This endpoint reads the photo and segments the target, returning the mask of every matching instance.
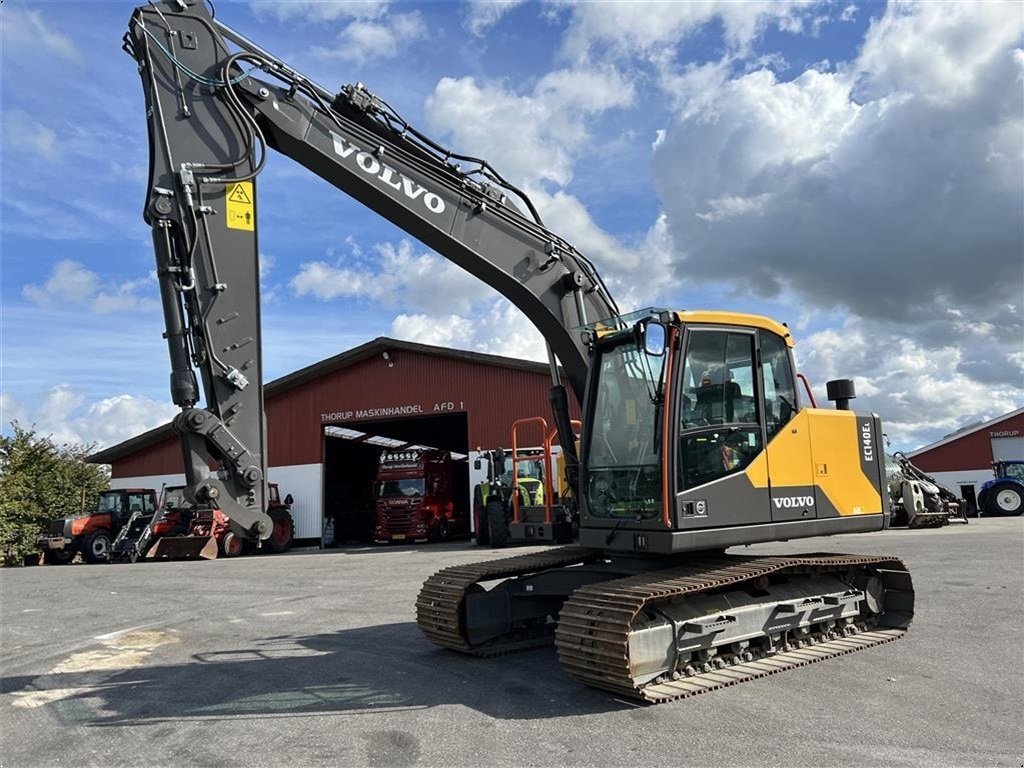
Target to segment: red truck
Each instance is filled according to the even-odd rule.
[[[424,542],[430,540],[438,541],[469,534],[468,500],[461,499],[468,491],[468,466],[453,459],[448,451],[428,449],[421,450],[385,451],[379,459],[373,494],[376,520],[373,539],[377,543],[404,541]]]

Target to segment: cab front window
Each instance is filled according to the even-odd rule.
[[[588,449],[586,492],[589,511],[594,517],[647,519],[661,513],[661,480],[660,457],[656,444],[657,432],[655,427],[658,410],[650,394],[656,390],[665,358],[647,355],[630,337],[599,352],[598,370]]]

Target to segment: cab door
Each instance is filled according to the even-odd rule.
[[[754,329],[738,326],[716,327],[687,326],[685,353],[676,399],[679,427],[676,460],[676,527],[683,529],[730,526],[771,522],[767,483],[754,485],[747,470],[763,460],[763,428],[758,400],[758,376],[756,368],[756,335]]]
[[[764,416],[771,520],[776,522],[816,518],[816,498],[809,423],[798,411],[794,370],[789,348],[780,336],[761,328],[758,333],[759,341],[759,374]]]

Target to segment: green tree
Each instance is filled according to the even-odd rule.
[[[34,427],[26,429],[13,421],[10,435],[0,435],[0,553],[6,565],[21,564],[25,556],[35,551],[36,538],[46,527],[50,520],[77,514],[81,509],[82,494],[84,489],[87,510],[94,504],[97,494],[109,486],[109,476],[105,467],[87,463],[85,459],[96,447],[74,443],[55,443],[50,436],[38,435]]]

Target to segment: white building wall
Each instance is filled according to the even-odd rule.
[[[993,459],[997,461],[1017,461],[1024,460],[1024,436],[1009,436],[1007,437],[995,437],[991,438],[991,442]]]
[[[319,463],[273,467],[268,468],[268,481],[278,484],[282,499],[289,494],[293,495],[292,514],[295,529],[294,536],[298,539],[321,539],[323,532],[323,465]]]
[[[971,470],[940,472],[932,472],[928,473],[944,486],[960,496],[960,485],[974,485],[976,494],[983,483],[993,479],[993,473],[990,468],[986,470]]]
[[[322,535],[323,517],[322,494],[323,465],[314,464],[273,467],[268,468],[268,481],[278,484],[282,499],[289,494],[293,495],[292,515],[295,528],[294,535],[296,539],[320,539]],[[111,489],[130,488],[152,488],[159,492],[163,486],[184,485],[184,473],[175,474],[114,478],[110,482]]]

